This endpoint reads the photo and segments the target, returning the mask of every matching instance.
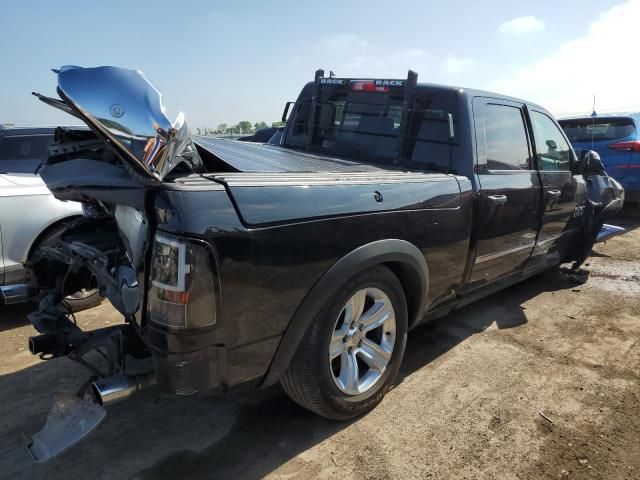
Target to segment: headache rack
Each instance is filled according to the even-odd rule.
[[[357,83],[371,85],[370,91],[379,91],[390,92],[393,90],[404,89],[400,125],[398,135],[398,141],[394,158],[394,163],[397,164],[405,157],[405,140],[407,131],[410,131],[411,112],[414,110],[414,100],[417,83],[418,74],[410,69],[406,79],[373,79],[351,78],[338,78],[331,75],[325,78],[323,69],[319,69],[315,71],[314,82],[314,88],[311,103],[311,110],[309,115],[307,149],[310,149],[313,144],[315,135],[316,125],[318,99],[322,88],[333,88],[342,86],[349,87]]]

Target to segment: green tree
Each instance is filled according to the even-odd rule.
[[[257,121],[254,125],[254,130],[256,131],[261,129],[268,128],[268,124],[266,122],[262,121],[258,122]]]
[[[252,126],[251,122],[245,120],[243,121],[238,122],[237,126],[240,130],[239,133],[246,134],[250,133],[254,130],[252,130],[253,126]]]
[[[272,122],[271,126],[273,127],[271,128],[278,128],[284,126],[285,126],[285,122],[279,121],[274,121],[276,122]]]
[[[220,123],[222,124],[219,124],[214,132],[214,133],[219,134],[223,134],[227,133],[228,127],[229,126],[225,123]]]

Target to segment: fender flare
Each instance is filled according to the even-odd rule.
[[[417,247],[408,241],[397,239],[386,239],[365,244],[350,252],[331,266],[312,287],[298,307],[282,337],[268,370],[259,386],[264,388],[277,382],[287,369],[303,337],[316,314],[345,281],[360,272],[375,265],[388,264],[396,266],[393,270],[396,274],[404,272],[404,280],[412,282],[416,298],[412,298],[415,308],[409,308],[409,327],[415,324],[422,316],[425,310],[429,285],[429,273],[425,257]],[[407,286],[401,277],[400,279],[407,293]]]

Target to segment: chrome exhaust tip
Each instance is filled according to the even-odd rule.
[[[110,405],[128,399],[137,392],[156,383],[155,375],[150,373],[139,375],[127,375],[120,373],[108,378],[100,379],[92,383],[92,392],[97,403],[102,406]]]

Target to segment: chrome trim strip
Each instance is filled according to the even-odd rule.
[[[536,242],[531,242],[524,245],[519,245],[519,246],[497,252],[492,253],[483,255],[476,258],[475,263],[476,264],[482,263],[488,261],[507,255],[512,254],[524,250],[533,248]]]
[[[562,232],[562,233],[554,235],[538,241],[537,246],[545,245],[546,244],[554,241],[558,239],[568,232]]]

